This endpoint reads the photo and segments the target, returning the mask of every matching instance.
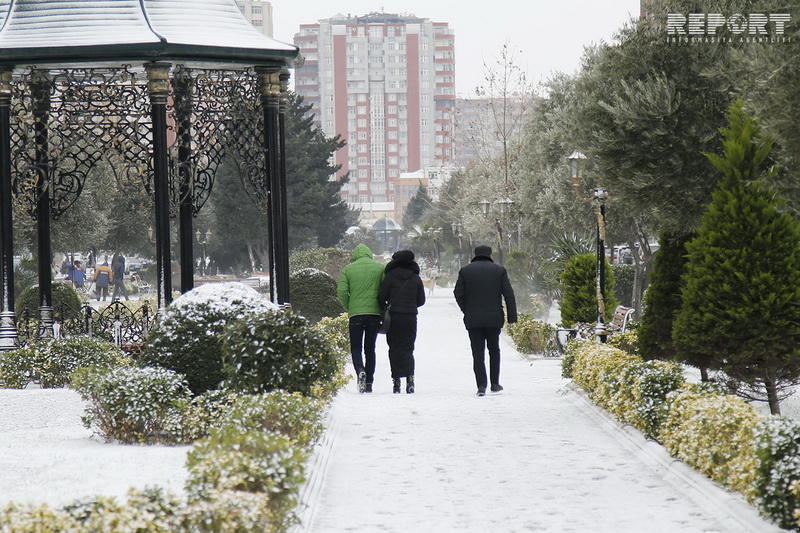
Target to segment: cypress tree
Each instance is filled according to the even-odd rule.
[[[770,140],[761,138],[757,122],[744,111],[742,102],[738,101],[728,110],[729,128],[723,128],[723,155],[706,154],[710,162],[722,173],[723,177],[701,222],[697,237],[687,244],[688,262],[683,280],[682,305],[673,329],[673,341],[683,359],[694,366],[721,369],[731,378],[765,390],[772,414],[779,414],[779,391],[781,384],[797,379],[800,374],[800,354],[797,343],[800,333],[800,222],[780,210],[780,202],[763,181],[771,174],[764,171],[772,145]]]
[[[672,332],[674,319],[681,307],[680,285],[686,262],[686,243],[691,238],[691,234],[679,234],[664,232],[659,239],[659,250],[654,254],[650,283],[644,297],[644,311],[638,330],[638,345],[641,355],[647,360],[657,359],[666,360],[675,358],[675,350],[672,340]]]
[[[597,320],[596,273],[597,259],[595,254],[577,254],[568,260],[561,275],[561,286],[562,298],[560,305],[562,324],[567,325],[572,325],[578,322],[593,323]],[[613,317],[614,309],[618,304],[614,291],[615,281],[613,271],[606,260],[605,295],[605,320],[606,324]]]

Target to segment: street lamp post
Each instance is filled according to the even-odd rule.
[[[498,250],[498,261],[501,266],[504,262],[503,243],[503,229],[501,221],[507,214],[509,214],[515,202],[511,199],[507,197],[491,202],[487,199],[483,199],[478,203],[484,216],[487,220],[492,211],[491,207],[494,203],[498,206],[499,214],[495,214],[495,226],[497,234]]]
[[[198,229],[196,232],[196,238],[197,242],[201,245],[202,251],[202,256],[201,273],[204,278],[206,275],[207,251],[207,244],[209,243],[212,233],[210,229],[203,233]]]
[[[607,191],[599,187],[595,189],[592,198],[583,197],[581,189],[583,185],[581,168],[586,158],[582,152],[576,151],[566,158],[570,161],[572,185],[579,200],[590,201],[594,204],[596,223],[596,283],[597,317],[595,329],[595,336],[601,342],[606,342],[607,336],[607,329],[605,323],[605,245],[606,235],[605,212],[605,203],[608,197]]]

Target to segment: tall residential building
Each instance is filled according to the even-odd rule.
[[[237,5],[245,17],[253,26],[267,36],[273,37],[273,26],[272,5],[269,1],[255,0],[236,0]]]
[[[395,198],[395,182],[401,173],[425,168],[452,165],[455,85],[454,35],[448,25],[409,15],[372,13],[364,16],[337,16],[301,26],[294,40],[305,60],[295,73],[295,90],[314,106],[318,124],[327,135],[341,135],[348,143],[335,154],[335,161],[342,166],[340,174],[350,172],[350,182],[342,189],[342,195],[352,206],[368,209],[373,202],[393,202]]]

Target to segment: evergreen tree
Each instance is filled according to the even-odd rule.
[[[686,262],[686,244],[691,235],[664,232],[659,239],[660,247],[654,257],[649,286],[644,298],[645,308],[638,330],[639,351],[646,360],[657,359],[666,360],[675,358],[675,350],[672,340],[672,330],[675,317],[681,306],[680,285]]]
[[[766,394],[772,414],[779,414],[780,387],[800,376],[800,354],[797,347],[800,327],[800,222],[780,210],[778,201],[763,180],[771,174],[763,171],[773,143],[761,137],[756,121],[744,112],[742,101],[734,102],[729,112],[729,128],[723,128],[723,155],[707,154],[709,161],[724,175],[701,222],[697,237],[687,244],[688,262],[683,280],[682,305],[673,329],[673,340],[683,359],[694,366],[721,369],[730,377],[750,385],[761,385]]]
[[[421,221],[426,212],[432,204],[432,200],[427,192],[427,188],[421,185],[414,196],[410,200],[405,209],[403,217],[402,225],[404,229],[411,229]]]
[[[597,297],[596,293],[597,259],[596,254],[578,254],[568,259],[561,275],[561,287],[562,299],[560,303],[562,325],[572,325],[578,322],[593,323],[597,321]],[[608,322],[612,318],[615,308],[618,304],[614,292],[615,281],[613,271],[606,260],[605,273],[605,321]]]

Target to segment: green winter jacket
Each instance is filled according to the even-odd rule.
[[[343,268],[337,287],[337,296],[344,308],[350,316],[361,315],[381,315],[382,313],[378,298],[379,290],[383,279],[384,269],[383,265],[372,259],[373,255],[372,251],[365,244],[357,244],[352,253],[352,262]]]

